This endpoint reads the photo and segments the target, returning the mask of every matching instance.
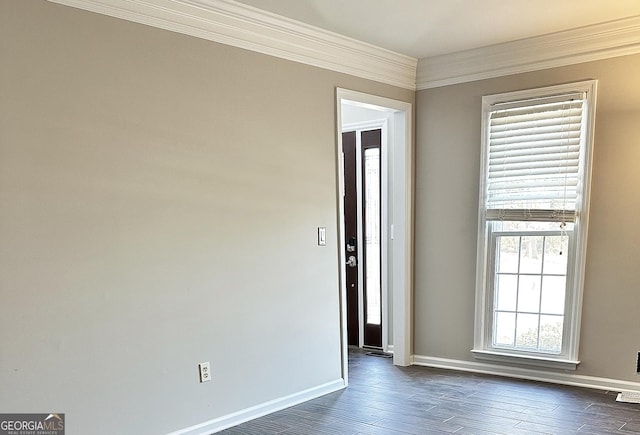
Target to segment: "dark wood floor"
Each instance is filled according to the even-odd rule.
[[[315,434],[329,435],[358,434],[508,434],[623,434],[640,433],[640,405],[615,402],[618,393],[547,384],[414,366],[405,368],[395,367],[390,359],[367,355],[358,349],[351,349],[349,357],[349,376],[350,384],[348,388],[249,422],[221,432],[226,435]]]

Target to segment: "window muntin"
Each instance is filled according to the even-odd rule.
[[[514,356],[528,358],[527,362],[542,360],[555,360],[555,364],[568,362],[576,366],[584,270],[596,81],[483,97],[483,169],[481,176],[478,246],[476,313],[476,328],[473,351],[476,357],[483,358],[489,354]],[[522,244],[527,245],[528,255],[523,255]]]

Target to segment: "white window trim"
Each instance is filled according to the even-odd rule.
[[[494,362],[526,364],[548,368],[575,370],[580,362],[578,358],[584,281],[589,214],[593,146],[595,126],[595,109],[597,93],[597,80],[589,80],[574,83],[485,96],[482,100],[482,142],[479,201],[478,237],[477,254],[474,347],[471,352],[475,358]],[[533,352],[509,351],[491,347],[491,332],[487,329],[491,322],[488,318],[493,306],[488,287],[488,248],[490,241],[490,232],[486,230],[485,201],[488,135],[487,118],[491,105],[500,102],[523,100],[543,96],[564,94],[573,92],[586,92],[586,110],[583,117],[586,124],[584,141],[583,192],[577,203],[578,218],[574,228],[574,260],[568,264],[567,277],[571,276],[572,286],[563,331],[563,352],[559,355],[550,355]]]

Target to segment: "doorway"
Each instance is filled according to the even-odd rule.
[[[382,222],[383,210],[386,211],[387,194],[383,194],[383,163],[382,142],[383,128],[368,130],[357,130],[342,132],[342,139],[344,154],[344,180],[345,184],[344,201],[345,255],[346,259],[347,327],[348,345],[355,346],[383,349],[383,332],[387,335],[387,327],[383,323],[383,310],[388,308],[386,287],[383,295],[383,283],[386,276],[382,269],[383,247],[386,254],[387,246],[383,246]]]
[[[383,327],[387,324],[387,331],[382,331],[382,350],[393,352],[394,365],[406,366],[412,364],[412,293],[413,257],[412,247],[413,233],[413,161],[412,132],[412,105],[405,102],[338,88],[336,92],[338,193],[337,197],[339,234],[338,234],[340,282],[342,361],[342,371],[344,382],[348,384],[347,281],[348,257],[346,247],[348,242],[344,222],[344,204],[345,186],[343,132],[352,125],[343,117],[343,113],[355,108],[370,114],[361,123],[370,125],[359,125],[364,129],[381,128],[370,126],[372,122],[386,122],[387,128],[382,128],[381,164],[383,168],[380,189],[388,195],[386,213],[383,208],[381,219],[381,275],[383,296],[381,319]],[[388,307],[384,306],[385,284],[387,288]]]

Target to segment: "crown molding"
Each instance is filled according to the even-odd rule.
[[[530,38],[448,54],[421,59],[418,63],[416,90],[420,90],[490,78],[551,68],[621,56],[640,53],[640,16],[628,18]]]
[[[261,53],[305,64],[409,89],[415,90],[417,59],[372,45],[230,0],[48,0],[56,3],[135,22]]]

